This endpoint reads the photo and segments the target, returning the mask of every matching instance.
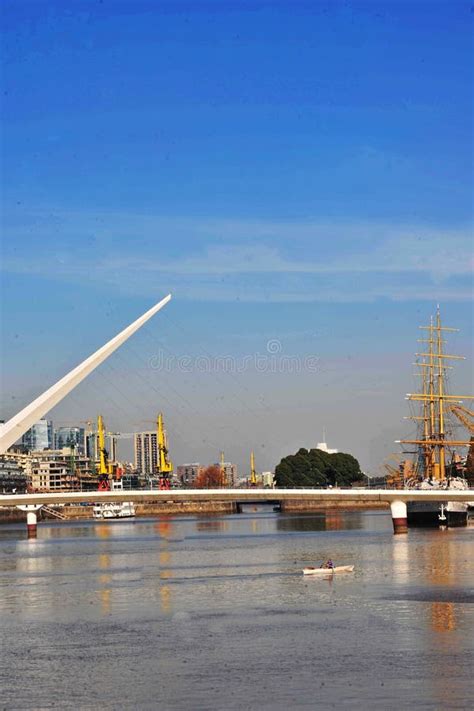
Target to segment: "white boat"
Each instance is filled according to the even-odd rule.
[[[109,502],[105,503],[97,504],[93,506],[93,513],[94,519],[111,519],[130,518],[135,517],[135,508],[133,502]]]
[[[136,516],[134,502],[105,502],[100,504],[95,504],[93,508],[93,513],[94,519],[102,520],[107,519],[111,519],[132,518]],[[112,482],[112,491],[123,490],[123,485],[121,481],[119,482]]]
[[[333,568],[311,567],[307,567],[303,569],[303,575],[331,575],[337,573],[346,573],[353,572],[354,566],[349,565],[347,566],[337,566]]]
[[[451,527],[464,526],[467,524],[468,508],[468,502],[416,502],[407,502],[407,510],[408,526],[430,526],[434,527],[443,526]],[[448,490],[452,489],[461,490],[469,488],[465,479],[459,477],[455,477],[448,480],[440,481],[426,479],[420,482],[409,480],[406,484],[407,488],[414,488],[420,490]]]
[[[471,411],[453,403],[462,402],[462,397],[447,394],[445,367],[452,366],[442,366],[443,359],[459,359],[459,356],[446,353],[444,349],[444,333],[458,330],[441,326],[439,305],[435,317],[430,319],[430,325],[420,327],[428,333],[418,341],[427,345],[420,349],[425,352],[415,354],[418,360],[413,364],[420,368],[419,376],[421,381],[419,392],[406,394],[407,400],[419,403],[420,409],[412,419],[419,421],[415,438],[400,440],[403,445],[415,445],[413,461],[407,459],[400,465],[398,485],[408,489],[446,491],[454,489],[461,491],[469,489],[469,485],[463,475],[466,468],[457,452],[459,447],[470,447],[471,439],[460,439],[452,434],[454,424],[449,421],[450,415],[455,415],[468,430],[472,427],[470,421]],[[456,501],[407,501],[407,526],[455,527],[467,525],[468,502]]]

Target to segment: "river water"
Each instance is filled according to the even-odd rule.
[[[0,525],[1,708],[11,709],[287,709],[289,705],[302,708],[399,709],[472,709],[474,694],[474,528],[441,531],[412,529],[406,536],[393,536],[389,514],[380,511],[286,515],[249,509],[242,514],[217,517],[178,517],[109,522],[39,523],[37,541],[26,541],[25,526]],[[355,572],[330,579],[309,579],[300,572],[305,565],[318,564],[329,556],[338,564],[355,564]]]

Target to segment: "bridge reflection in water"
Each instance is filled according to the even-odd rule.
[[[471,530],[456,530],[445,532],[411,530],[405,538],[392,536],[390,513],[325,511],[315,514],[248,514],[214,518],[187,517],[129,522],[45,523],[38,541],[17,541],[9,526],[0,527],[0,611],[6,632],[5,663],[11,668],[21,659],[23,706],[36,708],[39,693],[46,698],[52,653],[62,692],[78,693],[73,669],[88,682],[79,689],[84,706],[92,707],[105,687],[115,708],[132,688],[139,708],[165,692],[167,707],[208,708],[216,701],[209,688],[219,683],[223,708],[230,708],[240,693],[251,708],[258,708],[258,680],[270,679],[272,699],[302,698],[309,706],[319,693],[326,708],[350,705],[349,695],[366,700],[368,708],[409,708],[424,704],[428,708],[466,708],[473,675],[468,662],[471,640],[469,595],[474,583],[470,562]],[[313,564],[327,557],[356,564],[354,574],[309,582],[300,574],[304,563]],[[182,691],[188,683],[192,695],[183,702]],[[286,674],[275,674],[284,657]],[[132,685],[139,669],[142,686]],[[7,703],[14,693],[12,682]]]
[[[367,524],[367,519],[366,512],[362,511],[341,511],[340,509],[323,511],[317,513],[303,514],[279,515],[276,520],[276,524],[277,530],[284,531],[298,531],[302,532],[321,531],[356,530],[362,530],[366,528]],[[376,527],[378,523],[381,530],[390,530],[390,521],[387,515],[383,513],[377,522],[377,514],[372,514],[372,524]]]

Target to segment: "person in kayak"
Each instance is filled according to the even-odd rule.
[[[335,568],[335,567],[331,559],[329,559],[324,563],[322,564],[321,568],[327,569],[331,569]]]

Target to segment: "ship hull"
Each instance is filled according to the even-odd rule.
[[[462,503],[450,503],[444,504],[443,510],[440,503],[420,502],[409,502],[407,505],[407,522],[409,527],[430,527],[437,528],[441,526],[452,527],[459,527],[467,525],[467,505]]]

